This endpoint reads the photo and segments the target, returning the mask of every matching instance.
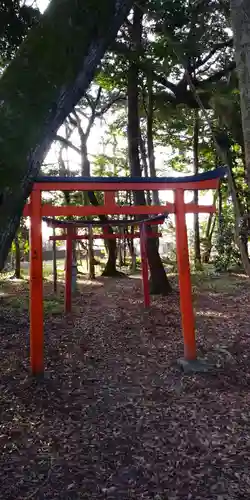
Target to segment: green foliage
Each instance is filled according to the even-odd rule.
[[[0,67],[2,67],[12,59],[21,43],[25,37],[29,29],[39,21],[40,17],[40,13],[38,9],[24,4],[19,0],[3,0],[0,4]]]
[[[105,176],[109,177],[114,176],[127,176],[129,173],[128,164],[126,158],[125,151],[123,155],[121,150],[118,157],[117,155],[111,156],[105,154],[101,154],[97,155],[94,159],[93,166],[93,174],[97,176]]]
[[[235,242],[234,223],[233,218],[231,214],[226,213],[221,222],[221,226],[220,230],[217,234],[217,239],[215,247],[216,252],[216,256],[214,262],[215,268],[217,272],[226,272],[234,265],[240,266],[241,260],[240,254],[237,246]]]
[[[15,242],[17,237],[19,245],[21,254],[21,257],[29,252],[29,234],[27,226],[24,218],[21,218],[20,225],[19,229],[16,236],[12,243],[11,250],[13,252],[15,252],[16,248],[16,244]]]

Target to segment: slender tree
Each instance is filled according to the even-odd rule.
[[[131,60],[128,71],[128,146],[129,160],[131,175],[137,177],[141,177],[141,169],[139,153],[141,136],[140,130],[139,107],[139,68],[136,60]],[[148,238],[147,245],[147,251],[151,277],[151,289],[152,293],[159,293],[166,294],[171,291],[171,287],[166,275],[158,250],[156,239]],[[133,21],[131,32],[131,42],[134,50],[138,50],[141,42],[142,26],[143,12],[138,6],[134,6]],[[143,191],[135,191],[134,198],[137,205],[145,205],[145,196]]]
[[[194,117],[193,143],[193,172],[196,176],[199,172],[199,115],[198,110],[195,110]],[[199,222],[199,214],[195,212],[194,217],[194,260],[196,268],[199,269],[201,265],[200,237]],[[199,201],[199,194],[198,190],[194,190],[194,201],[197,205]]]

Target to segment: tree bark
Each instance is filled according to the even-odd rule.
[[[17,279],[21,279],[21,253],[19,240],[18,235],[17,235],[14,240],[15,246],[15,270],[14,277]]]
[[[116,249],[117,251],[116,245],[116,241],[114,240],[107,240],[108,244],[109,253],[108,254],[108,260],[102,273],[102,276],[111,277],[125,277],[124,273],[120,272],[116,269],[116,262],[117,254]],[[109,232],[113,232],[111,227],[109,225]]]
[[[57,241],[53,240],[52,247],[52,251],[53,259],[52,257],[53,263],[53,285],[54,293],[57,293],[57,266],[56,249],[56,242]],[[53,228],[53,235],[55,238],[56,234],[56,230],[57,229]]]
[[[214,214],[209,214],[209,218],[206,230],[205,243],[205,249],[202,258],[202,262],[205,264],[209,264],[211,255],[212,247],[212,239],[215,227],[216,222],[216,218]]]
[[[139,154],[140,140],[139,100],[138,76],[139,76],[138,66],[133,59],[130,63],[128,71],[128,151],[130,170],[131,176],[137,177],[141,177],[141,170]],[[158,251],[156,239],[148,238],[147,243],[147,252],[151,278],[151,292],[155,294],[168,294],[171,290],[171,286],[168,280]],[[142,21],[143,13],[139,7],[135,5],[134,10],[132,33],[132,43],[135,48],[139,46],[141,41]],[[145,196],[143,191],[134,191],[134,200],[137,205],[145,205]]]
[[[131,260],[130,269],[131,272],[134,273],[136,272],[136,253],[135,249],[134,240],[128,238],[127,241],[129,251]],[[130,233],[131,235],[134,234],[135,230],[134,226],[131,226],[131,229]],[[126,232],[129,234],[129,231]]]
[[[93,240],[93,229],[91,225],[88,229],[89,231],[89,244],[88,248],[89,262],[89,278],[90,280],[95,279],[95,270],[94,259]]]
[[[250,188],[250,4],[249,0],[230,0],[231,8],[231,17],[234,36],[235,54],[236,67],[238,73],[241,103],[242,127],[243,127],[244,143],[246,165],[247,179],[249,190]]]
[[[147,145],[148,153],[149,167],[150,177],[156,177],[155,156],[154,152],[153,129],[153,120],[154,116],[153,101],[153,77],[152,72],[149,72],[147,79],[148,100],[147,115]],[[158,191],[152,191],[152,200],[154,205],[160,205],[159,195]]]
[[[116,277],[119,276],[121,277],[124,276],[124,273],[120,272],[116,269],[116,261],[117,253],[116,240],[111,240],[107,239],[108,255],[108,260],[103,271],[102,276]],[[109,225],[109,221],[107,217],[104,215],[99,215],[99,218],[102,223],[107,227],[107,231],[109,234],[113,234],[113,230],[111,226]],[[96,197],[94,192],[88,192],[88,195],[90,203],[94,206],[98,206],[98,201]]]
[[[234,177],[233,172],[233,168],[232,155],[229,149],[226,151],[222,151],[222,155],[224,155],[225,160],[225,164],[229,166],[228,175],[228,181],[229,191],[232,199],[234,211],[235,221],[235,232],[236,240],[241,256],[242,263],[246,274],[250,277],[250,263],[248,253],[248,249],[246,243],[242,237],[240,225],[240,220],[241,222],[243,212],[240,201],[238,195]]]
[[[204,242],[204,246],[205,248],[202,257],[202,261],[204,264],[208,264],[210,260],[211,253],[212,247],[212,240],[216,222],[216,215],[212,213],[210,213],[208,219],[205,233]],[[219,191],[218,189],[214,194],[213,199],[213,205],[215,205],[218,197]]]
[[[148,166],[146,149],[144,139],[142,136],[142,134],[140,131],[140,149],[142,165],[143,165],[144,176],[147,177],[149,176],[148,170]],[[146,200],[148,205],[151,205],[150,189],[149,191],[146,191]]]
[[[0,204],[0,269],[4,267],[4,262],[18,226],[25,202],[31,191],[33,183],[39,172],[43,160],[58,129],[83,95],[94,75],[95,71],[109,44],[114,39],[132,4],[132,0],[86,0],[79,2],[52,0],[38,26],[32,29],[19,50],[16,57],[10,64],[1,78],[0,85],[1,104],[0,109],[0,171],[1,181]]]
[[[193,137],[193,170],[195,176],[199,173],[199,115],[198,110],[195,110],[194,124]],[[201,268],[201,258],[200,241],[199,218],[199,213],[194,213],[194,254],[194,259],[195,267],[197,270]],[[194,203],[199,204],[199,194],[198,190],[194,190]]]

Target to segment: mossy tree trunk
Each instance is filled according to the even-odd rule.
[[[244,143],[246,166],[247,179],[249,190],[250,188],[250,4],[249,0],[230,0],[231,10],[231,17],[234,36],[235,56],[236,64],[238,75],[241,100],[241,109]]]
[[[33,183],[40,170],[41,164],[58,129],[83,95],[94,76],[95,71],[109,44],[115,37],[132,4],[132,0],[83,0],[77,3],[70,0],[51,0],[50,4],[43,16],[39,25],[33,28],[14,59],[5,71],[0,81],[0,238],[0,269],[2,269],[10,246],[16,232],[25,202],[31,191]]]

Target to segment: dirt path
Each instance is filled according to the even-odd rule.
[[[178,307],[175,297],[154,300],[150,313],[143,311],[140,280],[98,281],[94,284],[85,283],[82,294],[77,303],[77,314],[67,320],[58,314],[47,319],[45,325],[47,377],[43,382],[35,382],[29,377],[27,360],[28,324],[27,316],[19,311],[10,309],[3,297],[1,304],[0,329],[1,361],[0,498],[6,500],[51,499],[180,500],[234,500],[250,498],[250,392],[249,388],[250,374],[249,286],[243,278],[220,288],[219,282],[199,285],[196,296],[198,339],[200,352],[205,353],[217,366],[217,372],[207,375],[184,376],[176,366],[176,359],[183,353]]]

